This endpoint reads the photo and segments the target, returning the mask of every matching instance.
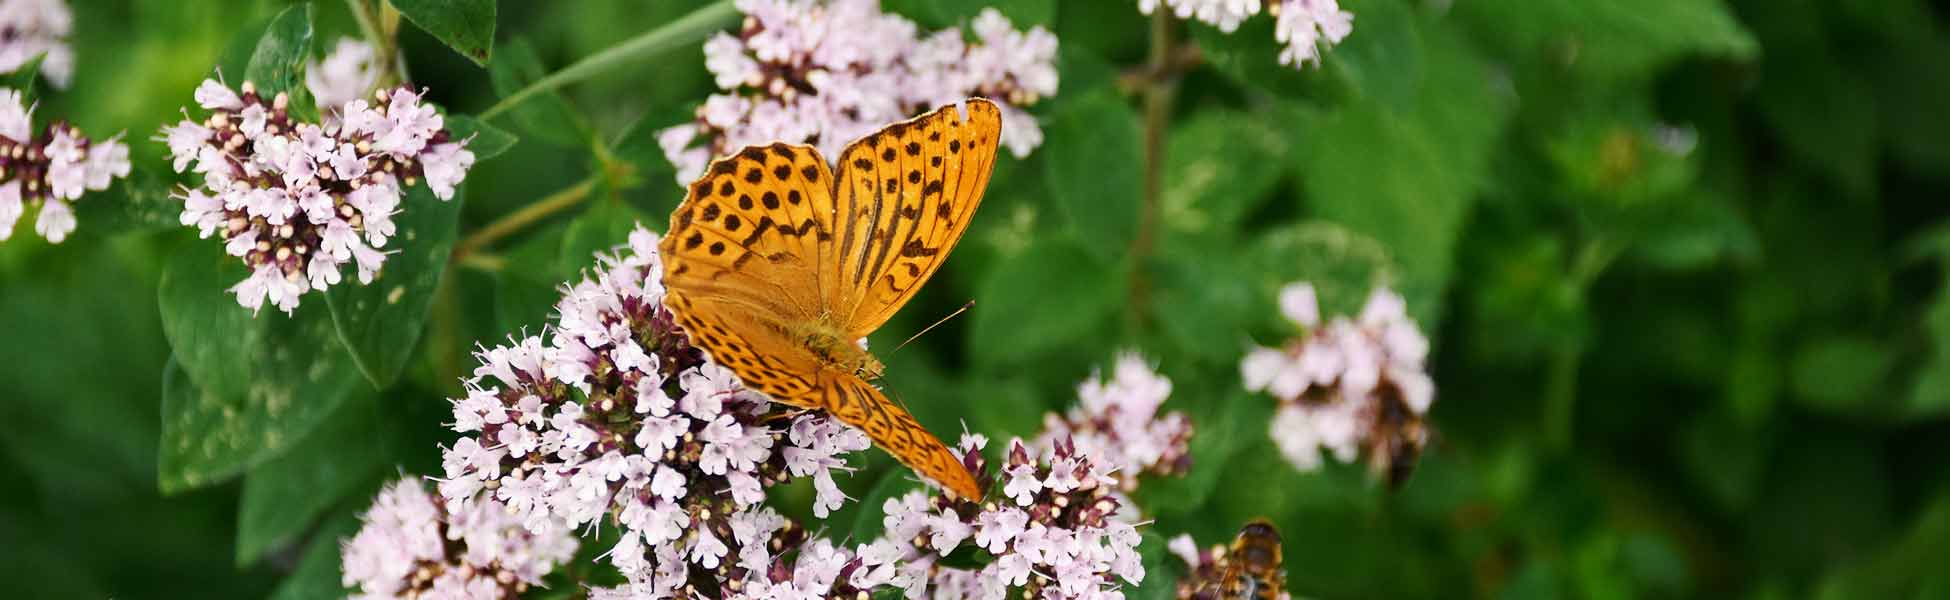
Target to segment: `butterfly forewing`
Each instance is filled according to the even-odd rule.
[[[694,343],[751,387],[792,406],[824,409],[842,421],[865,430],[875,443],[915,470],[966,497],[979,497],[979,486],[951,451],[909,414],[846,366],[809,347],[813,333],[833,330],[849,340],[870,334],[906,303],[939,266],[964,231],[986,185],[1000,133],[1000,112],[986,100],[969,100],[966,120],[955,106],[885,128],[848,146],[837,174],[811,147],[779,144],[748,148],[713,163],[672,216],[670,233],[661,241],[667,304]]]
[[[949,105],[922,117],[889,127],[848,145],[842,154],[835,200],[839,215],[836,230],[841,275],[849,287],[838,307],[842,329],[863,335],[878,328],[905,304],[941,265],[964,232],[982,198],[992,168],[1000,132],[1000,114],[995,105],[982,99],[966,102],[967,118],[963,119],[959,107]]]

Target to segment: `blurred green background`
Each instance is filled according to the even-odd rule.
[[[1316,598],[1950,597],[1950,217],[1950,5],[1913,0],[1345,0],[1355,31],[1317,70],[1279,67],[1267,16],[1228,36],[1196,22],[1171,26],[1174,42],[1198,49],[1163,119],[1145,120],[1141,95],[1119,86],[1152,47],[1150,23],[1129,0],[888,0],[883,4],[931,28],[960,24],[987,3],[1060,36],[1062,92],[1033,107],[1049,138],[1028,160],[1003,159],[975,225],[947,269],[874,341],[887,348],[972,298],[973,315],[946,323],[890,361],[888,383],[931,428],[1027,436],[1120,348],[1139,349],[1177,384],[1170,404],[1195,416],[1194,469],[1186,479],[1149,482],[1138,497],[1156,533],[1221,542],[1250,516],[1272,516],[1284,532],[1292,592]],[[215,244],[179,226],[83,201],[78,233],[49,247],[24,224],[0,251],[0,580],[19,598],[328,597],[337,581],[336,544],[385,477],[437,471],[444,413],[473,345],[544,325],[554,291],[638,220],[656,228],[682,195],[653,138],[713,91],[695,43],[541,97],[493,121],[522,140],[469,175],[459,235],[561,190],[584,190],[578,206],[482,250],[490,260],[447,269],[401,379],[378,391],[363,379],[298,394],[325,415],[303,423],[224,422],[263,439],[229,449],[220,467],[183,454],[211,434],[165,394],[192,394],[170,362],[157,288],[169,257]],[[1329,312],[1353,312],[1372,284],[1398,287],[1433,340],[1437,438],[1412,480],[1393,495],[1351,466],[1303,476],[1286,467],[1263,432],[1272,400],[1242,390],[1236,365],[1246,346],[1289,336],[1271,300],[1281,282],[1314,280]],[[284,2],[75,1],[75,84],[40,92],[39,119],[66,118],[94,135],[127,130],[137,166],[163,179],[119,183],[157,194],[172,176],[153,131],[178,118],[196,83],[255,39]],[[691,12],[700,1],[501,2],[490,69],[480,67],[409,25],[400,36],[414,80],[450,111],[475,114],[530,80]],[[357,31],[343,3],[318,4],[314,53]],[[1151,253],[1135,255],[1146,168],[1162,177]],[[893,468],[871,451],[846,490],[862,498]],[[1168,595],[1174,570],[1159,569],[1137,596]],[[1164,134],[1165,163],[1147,166],[1141,140]],[[859,516],[853,506],[821,527],[845,535]],[[343,347],[309,347],[321,364],[345,364]],[[806,519],[803,489],[777,501]],[[298,311],[318,319],[328,308],[315,294]]]

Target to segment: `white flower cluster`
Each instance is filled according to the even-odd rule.
[[[57,88],[64,88],[70,83],[75,65],[74,55],[66,40],[73,28],[73,15],[64,0],[0,0],[0,73],[14,72],[36,57],[45,55],[39,67],[39,74]]]
[[[51,243],[61,243],[75,228],[77,223],[71,203],[81,198],[84,192],[105,190],[116,178],[126,177],[130,173],[129,147],[119,141],[120,135],[99,141],[90,141],[77,128],[60,121],[53,122],[39,135],[35,135],[32,120],[33,108],[24,104],[21,92],[0,87],[0,242],[10,238],[15,225],[29,207],[39,204],[40,211],[35,223],[36,232]]]
[[[973,96],[993,99],[1004,112],[1002,141],[1020,158],[1041,144],[1043,135],[1034,118],[1020,109],[1056,92],[1059,77],[1054,64],[1058,38],[1040,26],[1019,32],[1001,12],[985,8],[971,24],[977,42],[966,42],[960,29],[949,29],[922,36],[914,23],[898,15],[881,12],[878,0],[737,0],[737,6],[746,16],[740,35],[720,34],[705,43],[706,64],[723,92],[709,97],[697,111],[697,121],[661,131],[659,144],[676,167],[681,185],[700,175],[710,159],[744,146],[782,141],[812,144],[830,159],[836,159],[843,145],[884,125]]]
[[[341,541],[342,584],[360,590],[354,598],[375,600],[401,598],[450,598],[455,599],[512,598],[541,583],[542,577],[573,556],[578,545],[570,531],[560,525],[539,531],[525,527],[499,505],[489,502],[473,503],[453,512],[436,501],[415,477],[390,483],[361,517],[364,525],[354,537]]]
[[[373,101],[353,100],[340,107],[335,118],[322,125],[296,121],[290,113],[288,94],[266,99],[247,81],[239,93],[214,80],[205,80],[194,93],[197,103],[212,114],[202,121],[187,119],[162,131],[178,172],[192,168],[203,177],[203,186],[178,192],[184,202],[181,223],[198,229],[201,236],[220,235],[229,254],[241,258],[253,273],[231,289],[240,304],[256,312],[267,299],[289,314],[306,291],[321,291],[340,282],[342,265],[354,262],[361,283],[369,283],[386,259],[382,249],[396,232],[394,217],[401,209],[404,190],[423,177],[435,196],[447,201],[472,165],[475,156],[444,127],[443,117],[414,90],[403,88],[376,91]]]
[[[1392,461],[1399,443],[1418,449],[1425,440],[1421,422],[1434,398],[1434,386],[1424,367],[1430,343],[1406,313],[1402,297],[1387,289],[1374,290],[1357,319],[1340,316],[1322,325],[1313,286],[1297,282],[1282,289],[1279,300],[1284,316],[1307,331],[1280,348],[1256,347],[1241,362],[1242,377],[1248,390],[1270,392],[1280,403],[1269,432],[1289,462],[1302,471],[1318,468],[1323,447],[1343,462],[1353,461],[1365,446],[1372,461]]]
[[[330,54],[321,61],[308,61],[305,82],[317,105],[325,112],[328,119],[335,118],[336,114],[330,111],[361,98],[377,86],[379,74],[375,50],[369,43],[350,37],[339,40]]]
[[[1000,476],[1005,499],[976,506],[917,490],[884,502],[884,537],[860,548],[861,564],[852,571],[851,585],[863,589],[886,585],[902,588],[908,597],[1002,600],[1011,588],[1022,588],[1024,598],[1075,599],[1111,599],[1124,597],[1118,579],[1136,585],[1146,576],[1137,548],[1141,537],[1127,515],[1119,514],[1124,501],[1113,492],[1117,483],[1106,466],[1072,444],[1058,441],[1041,459],[1032,458],[1028,445],[1012,439]],[[978,569],[949,567],[939,562],[967,542],[996,558]],[[965,435],[960,446],[977,465],[986,440],[978,435]]]
[[[1302,69],[1309,61],[1319,63],[1322,48],[1336,45],[1351,32],[1353,14],[1340,8],[1337,0],[1266,0],[1265,7],[1275,20],[1275,38],[1285,45],[1278,57],[1281,64],[1290,64]],[[1180,19],[1195,19],[1215,26],[1225,33],[1232,33],[1246,19],[1261,12],[1262,0],[1161,0]],[[1139,10],[1148,15],[1158,8],[1160,0],[1139,0]]]
[[[762,572],[772,563],[770,552],[792,534],[792,525],[762,505],[765,488],[797,477],[812,478],[817,496],[814,513],[823,518],[847,499],[834,480],[832,471],[849,469],[842,455],[869,447],[865,434],[822,415],[793,411],[741,386],[733,372],[702,360],[662,306],[663,291],[656,234],[638,228],[622,255],[602,258],[594,276],[567,287],[548,337],[532,336],[476,353],[482,363],[466,383],[467,396],[453,401],[453,430],[464,435],[443,452],[445,478],[438,487],[452,508],[490,501],[505,504],[519,521],[544,529],[558,522],[580,528],[610,517],[622,534],[607,555],[630,583],[601,593],[609,597],[666,598],[685,590],[695,570],[728,581],[744,579],[746,569]]]
[[[1118,356],[1111,379],[1090,378],[1078,385],[1078,404],[1062,416],[1052,413],[1045,415],[1045,429],[1036,439],[1036,448],[1052,450],[1059,441],[1072,440],[1079,452],[1105,467],[1117,481],[1117,487],[1127,493],[1135,488],[1140,474],[1149,473],[1161,475],[1181,474],[1191,467],[1188,449],[1193,426],[1182,412],[1159,415],[1159,409],[1171,393],[1172,385],[1169,379],[1153,371],[1142,357],[1131,352]]]

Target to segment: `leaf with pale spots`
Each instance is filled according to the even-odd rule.
[[[183,207],[182,201],[171,196],[170,183],[145,166],[139,164],[133,167],[129,177],[113,182],[107,190],[89,192],[84,201],[74,204],[78,220],[88,225],[83,232],[92,231],[111,235],[120,233],[165,230],[180,227],[178,217]]]
[[[343,342],[361,373],[377,388],[385,388],[400,376],[424,328],[436,290],[447,267],[456,237],[464,190],[458,190],[453,200],[439,201],[423,183],[408,188],[401,213],[394,219],[398,231],[383,250],[393,253],[371,283],[361,285],[354,279],[331,287],[324,293],[339,340]]]
[[[393,457],[407,455],[402,438],[403,422],[392,410],[384,413],[369,393],[342,404],[315,433],[293,447],[289,452],[254,469],[245,478],[238,508],[235,557],[238,567],[250,566],[271,551],[295,543],[319,515],[343,498],[356,497],[352,504],[363,506],[393,472]]]
[[[271,308],[257,315],[239,305],[226,289],[247,276],[247,266],[224,254],[219,243],[200,239],[176,251],[161,275],[158,301],[163,329],[176,355],[164,385],[163,419],[158,478],[161,490],[169,494],[216,483],[277,455],[297,443],[358,388],[358,372],[336,338],[324,308],[300,309],[293,318]]]
[[[244,73],[245,80],[253,83],[261,97],[273,98],[280,93],[289,93],[289,111],[305,120],[316,120],[316,108],[304,81],[305,63],[310,56],[313,34],[311,4],[301,3],[287,8],[271,21],[263,36],[258,39]]]
[[[467,141],[466,149],[474,154],[477,161],[485,161],[505,152],[519,141],[516,135],[495,127],[472,116],[463,114],[447,114],[445,118],[445,124],[453,139]]]

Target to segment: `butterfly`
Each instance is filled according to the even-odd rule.
[[[884,128],[848,144],[841,152],[836,173],[816,148],[781,143],[748,147],[712,162],[672,214],[669,233],[660,242],[666,305],[679,325],[714,361],[736,373],[746,386],[789,406],[821,410],[866,432],[871,440],[910,468],[965,499],[980,499],[980,485],[959,458],[901,407],[868,382],[880,378],[885,366],[857,343],[892,317],[945,261],[979,205],[992,170],[1001,131],[1001,111],[986,99],[969,99],[965,115],[954,105]]]

